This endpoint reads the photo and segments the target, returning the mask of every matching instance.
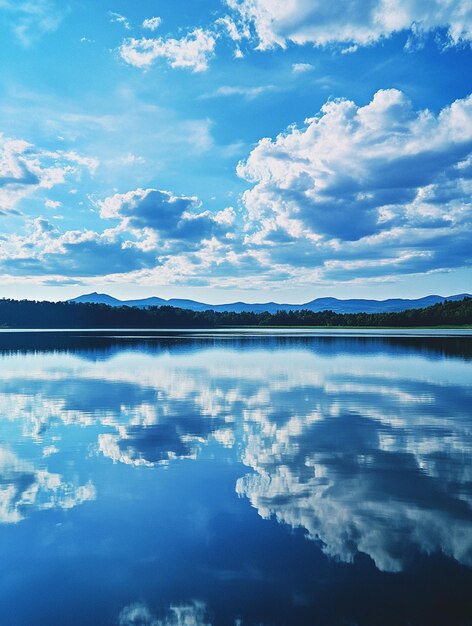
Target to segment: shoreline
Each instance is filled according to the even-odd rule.
[[[234,332],[261,331],[265,333],[269,331],[284,331],[295,332],[300,331],[339,332],[375,332],[389,331],[397,333],[405,331],[468,331],[472,332],[472,325],[398,326],[309,326],[259,325],[255,326],[247,325],[231,326],[202,327],[134,327],[5,327],[0,327],[0,334],[23,333],[46,333],[50,332],[67,333],[85,332],[90,333],[157,333],[161,332],[200,333],[217,333]]]

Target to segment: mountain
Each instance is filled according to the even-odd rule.
[[[392,299],[382,300],[352,299],[342,300],[330,297],[318,298],[303,304],[281,304],[273,302],[263,303],[251,303],[237,302],[226,304],[214,305],[186,299],[171,299],[167,300],[157,297],[132,300],[120,300],[111,296],[94,292],[89,294],[85,294],[69,300],[67,302],[94,303],[99,303],[117,307],[122,306],[145,308],[151,306],[170,306],[198,311],[209,310],[235,312],[262,312],[266,311],[273,313],[280,311],[300,310],[307,309],[314,312],[329,310],[338,313],[358,313],[362,312],[371,313],[396,312],[413,309],[423,308],[449,300],[450,301],[457,301],[472,295],[466,293],[448,296],[431,295],[417,299]]]
[[[71,302],[84,303],[90,303],[105,304],[111,306],[121,306],[125,303],[113,297],[106,294],[100,294],[96,292],[91,293],[82,295],[67,301]]]

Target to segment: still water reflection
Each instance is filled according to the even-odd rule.
[[[0,557],[1,561],[0,622],[13,625],[74,624],[165,625],[462,624],[472,624],[472,338],[267,337],[170,334],[154,337],[59,334],[37,338],[27,333],[0,337]]]

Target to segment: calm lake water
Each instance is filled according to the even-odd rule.
[[[0,623],[7,626],[70,625],[167,626],[329,625],[361,626],[472,625],[472,336],[332,336],[312,334],[166,333],[68,333],[0,333]]]

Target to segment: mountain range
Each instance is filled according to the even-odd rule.
[[[271,302],[261,303],[254,303],[236,302],[225,304],[209,304],[187,299],[171,299],[167,300],[157,297],[151,297],[143,299],[129,300],[120,300],[107,294],[94,293],[86,294],[68,300],[68,302],[87,303],[99,303],[116,307],[123,306],[143,308],[153,306],[169,306],[197,311],[212,310],[221,312],[225,311],[232,312],[265,312],[275,313],[279,311],[300,310],[306,309],[315,312],[330,310],[337,313],[358,313],[362,312],[371,313],[396,312],[427,307],[448,300],[456,301],[472,295],[464,293],[445,297],[437,295],[431,295],[416,299],[388,299],[384,300],[352,299],[343,300],[331,297],[318,298],[303,304],[288,304]]]

